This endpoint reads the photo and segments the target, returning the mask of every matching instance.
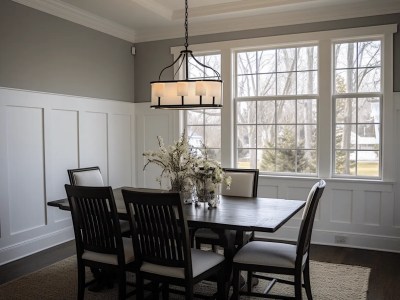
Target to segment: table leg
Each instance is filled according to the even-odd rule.
[[[89,287],[88,290],[94,292],[98,292],[106,288],[108,289],[113,288],[114,282],[116,280],[116,276],[115,272],[102,270],[98,268],[91,267],[90,269],[92,273],[95,280]]]
[[[225,299],[228,299],[229,291],[231,285],[232,279],[232,274],[233,258],[236,252],[235,243],[235,235],[226,233],[226,230],[222,229],[213,229],[213,231],[217,233],[219,236],[221,243],[222,244],[224,249],[225,265]]]

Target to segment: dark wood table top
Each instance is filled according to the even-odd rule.
[[[196,206],[192,204],[184,205],[184,209],[189,227],[204,227],[216,229],[226,229],[250,231],[275,232],[300,210],[305,205],[305,201],[299,200],[291,200],[271,198],[263,198],[259,197],[253,198],[220,196],[220,203],[218,207],[213,209],[208,209],[207,203]],[[114,193],[117,209],[121,218],[126,218],[126,211],[121,189],[145,191],[164,192],[160,190],[126,187],[114,189]],[[63,210],[69,210],[68,199],[60,199],[62,200],[51,201],[46,204],[57,207]]]

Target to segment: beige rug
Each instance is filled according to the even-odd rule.
[[[0,286],[0,299],[9,300],[23,300],[27,299],[31,300],[76,299],[77,291],[76,277],[77,274],[75,257],[73,256],[36,272],[17,279]],[[310,266],[313,297],[317,300],[350,300],[366,299],[370,269],[364,267],[326,263],[312,261]],[[96,293],[85,291],[85,299],[92,300],[98,299],[101,300],[117,299],[117,290],[115,288]],[[197,292],[206,294],[215,291],[215,284],[207,282],[199,284],[196,288]],[[293,288],[289,286],[277,286],[273,288],[273,292],[278,293],[285,293],[288,295],[293,295]],[[261,280],[256,289],[263,290],[268,282]],[[182,299],[177,296],[172,296],[171,299]],[[305,295],[302,299],[307,299]]]

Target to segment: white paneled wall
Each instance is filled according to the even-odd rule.
[[[313,242],[328,245],[346,246],[369,249],[375,249],[400,252],[400,227],[396,226],[396,219],[394,214],[395,206],[395,196],[394,183],[371,182],[360,182],[331,179],[326,179],[327,186],[321,199],[316,216],[313,235]],[[259,183],[259,196],[274,197],[289,199],[305,199],[310,188],[317,179],[295,179],[267,177],[261,177]],[[289,221],[287,225],[274,234],[263,234],[258,236],[271,237],[281,239],[296,239],[301,216],[300,212],[293,220]]]
[[[330,179],[326,179],[327,185],[316,215],[313,236],[313,243],[400,252],[400,196],[399,179],[395,182],[363,181]],[[172,111],[163,111],[151,110],[148,103],[139,103],[135,105],[136,121],[136,135],[137,139],[136,150],[137,155],[136,159],[137,169],[138,186],[149,187],[157,187],[153,180],[160,173],[160,169],[150,167],[143,172],[144,160],[142,154],[145,150],[157,149],[157,141],[154,136],[161,135],[167,143],[176,140],[179,135],[178,114]],[[306,199],[310,188],[316,182],[316,178],[298,178],[261,176],[259,180],[259,187],[258,192],[259,196],[288,199]],[[294,240],[297,236],[301,213],[300,211],[289,223],[274,234],[258,234],[258,236],[270,237],[280,239],[290,239]],[[396,99],[396,119],[397,136],[396,149],[400,149],[400,96],[397,92]],[[395,162],[399,171],[399,160]]]
[[[148,150],[154,150],[158,148],[158,143],[157,136],[162,137],[165,144],[167,145],[178,139],[179,137],[178,119],[179,115],[177,111],[169,110],[158,110],[150,109],[150,103],[135,103],[136,135],[136,151],[137,155],[136,159],[137,171],[137,184],[139,187],[158,188],[160,187],[155,178],[160,175],[161,170],[157,167],[149,165],[144,172],[143,170],[145,159],[142,154]]]
[[[0,265],[18,258],[63,242],[73,238],[72,224],[70,218],[70,213],[46,205],[47,201],[65,198],[64,184],[69,182],[66,169],[99,165],[105,182],[115,187],[135,185],[134,144],[134,107],[132,103],[42,93],[0,88],[0,245]]]

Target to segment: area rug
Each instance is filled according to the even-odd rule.
[[[76,299],[77,291],[77,281],[76,258],[73,256],[38,271],[19,278],[0,286],[0,299],[14,300],[59,300]],[[370,269],[363,267],[310,261],[310,267],[313,298],[317,300],[350,300],[366,299]],[[107,289],[100,292],[90,292],[86,290],[85,295],[85,299],[92,300],[106,300],[117,299],[117,290],[116,286],[112,289]],[[197,285],[195,291],[201,294],[209,294],[215,292],[215,284],[210,282],[204,282]],[[293,295],[293,287],[281,285],[276,285],[273,289],[273,293]],[[265,288],[268,282],[261,279],[259,283],[254,289],[261,291]],[[184,299],[179,296],[171,295],[170,299]],[[86,275],[91,276],[89,270]],[[241,297],[241,299],[253,299],[249,298]],[[305,295],[302,299],[307,299]]]

